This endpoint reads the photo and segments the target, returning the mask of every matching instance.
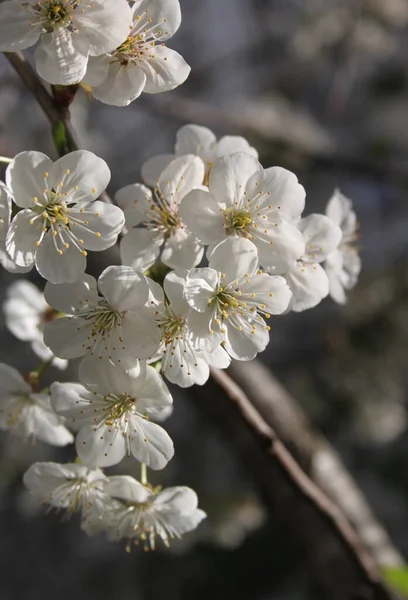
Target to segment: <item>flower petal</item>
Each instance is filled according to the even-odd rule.
[[[47,186],[47,178],[45,175],[50,172],[53,166],[53,162],[44,153],[33,151],[21,152],[16,156],[7,168],[6,173],[6,184],[12,192],[15,203],[22,208],[27,208],[35,204],[34,197],[42,197],[42,192]]]
[[[208,308],[208,301],[214,294],[219,284],[220,278],[219,273],[212,268],[202,268],[198,269],[192,269],[189,273],[186,280],[185,295],[188,304],[195,310],[199,312],[206,312]]]
[[[209,187],[210,191],[216,198],[219,203],[223,203],[227,207],[232,207],[236,201],[240,200],[246,188],[248,181],[254,173],[262,173],[262,167],[255,157],[242,152],[239,152],[235,154],[218,158],[214,163],[210,172],[209,181]]]
[[[48,282],[45,287],[44,294],[46,302],[53,308],[59,312],[70,314],[80,310],[84,310],[88,308],[92,305],[97,304],[100,299],[97,292],[97,286],[95,278],[87,274],[83,274],[82,279],[74,283],[60,284],[55,284]]]
[[[80,82],[84,76],[86,72],[88,57],[88,50],[82,48],[76,43],[75,34],[71,34],[68,30],[62,28],[42,35],[40,44],[37,48],[34,57],[38,74],[46,81],[52,84],[61,85],[71,85]]]
[[[40,238],[42,234],[42,220],[37,218],[34,222],[32,221],[34,214],[30,209],[26,209],[19,212],[12,221],[9,227],[6,239],[6,249],[12,260],[18,265],[24,267],[32,267],[37,249],[36,243]]]
[[[239,152],[244,152],[253,156],[258,160],[258,154],[257,150],[250,145],[244,137],[238,136],[224,136],[218,141],[216,151],[216,156],[218,157],[230,155]]]
[[[0,3],[0,52],[16,52],[27,48],[35,44],[41,35],[42,27],[41,23],[30,23],[30,17],[23,3],[12,1]]]
[[[146,161],[142,166],[141,171],[143,181],[148,185],[152,187],[155,187],[159,179],[161,174],[164,170],[175,158],[175,154],[163,154],[151,158]]]
[[[71,245],[63,250],[61,254],[55,248],[52,232],[50,229],[45,235],[38,248],[35,257],[35,262],[37,270],[43,278],[55,284],[78,281],[83,276],[86,266],[86,258],[75,246]]]
[[[183,197],[193,189],[201,186],[204,178],[204,163],[199,157],[191,155],[187,155],[174,159],[160,175],[160,181],[158,185],[161,192],[170,204],[171,208],[174,212],[178,212],[178,207]]]
[[[140,67],[144,72],[146,76],[146,82],[143,92],[153,94],[172,90],[185,82],[190,73],[191,69],[184,59],[179,53],[164,46],[156,45],[153,49],[147,48],[144,54],[151,52],[140,64]]]
[[[57,188],[62,181],[64,185],[59,187],[59,191],[69,193],[65,202],[89,202],[98,198],[106,188],[110,180],[111,175],[110,170],[106,162],[91,152],[84,150],[79,150],[70,153],[57,160],[51,168],[49,180],[52,187]]]
[[[154,470],[159,470],[164,468],[174,455],[174,448],[173,443],[170,437],[162,427],[150,421],[145,420],[141,418],[133,418],[132,423],[137,432],[133,431],[131,439],[129,441],[131,451],[133,455],[139,462],[144,463],[150,468]]]
[[[164,245],[161,258],[164,264],[174,269],[188,269],[193,267],[200,263],[204,252],[204,248],[193,235],[184,229],[179,228],[167,239]]]
[[[164,280],[163,287],[171,306],[171,310],[179,317],[183,317],[187,315],[190,309],[190,307],[187,302],[184,295],[184,291],[186,283],[187,271],[179,270],[181,271],[173,271],[167,274]]]
[[[241,300],[247,302],[247,305],[261,306],[264,311],[276,315],[281,314],[287,309],[292,296],[291,291],[284,277],[268,275],[265,273],[255,275],[250,279],[249,283],[245,282],[240,288],[242,293]]]
[[[259,258],[261,266],[268,269],[271,273],[281,274],[292,268],[305,251],[305,245],[303,236],[297,227],[278,217],[277,216],[275,222],[265,224],[266,230],[257,230],[257,236],[254,241],[259,249]]]
[[[271,167],[253,175],[247,183],[246,190],[250,198],[257,194],[261,194],[256,204],[262,207],[270,205],[278,211],[281,217],[289,220],[297,218],[301,214],[304,209],[305,203],[305,191],[303,187],[299,182],[295,174],[288,170],[281,167]]]
[[[238,330],[230,324],[224,322],[224,327],[226,330],[225,339],[226,341],[225,348],[232,358],[239,360],[252,360],[260,352],[264,351],[269,341],[269,335],[264,322],[262,324],[257,321],[256,329],[250,332]]]
[[[76,439],[76,449],[79,457],[84,464],[91,467],[99,466],[100,467],[105,467],[117,464],[123,459],[126,454],[126,440],[115,427],[109,428],[106,426],[97,430],[91,424],[81,428]]]
[[[240,281],[252,275],[257,271],[259,263],[258,254],[258,250],[252,242],[244,238],[231,237],[224,240],[213,249],[209,258],[209,266],[219,272],[226,275],[222,283],[228,284],[236,280]]]
[[[205,127],[197,125],[190,124],[184,126],[177,131],[175,150],[177,156],[192,154],[200,157],[207,162],[212,162],[217,141],[214,133],[209,129]]]
[[[150,268],[156,261],[159,256],[163,238],[161,234],[157,235],[157,233],[148,231],[147,229],[133,229],[123,237],[120,243],[120,254],[122,263],[132,268],[136,271],[143,272]]]
[[[321,214],[313,214],[301,220],[298,226],[303,235],[306,247],[305,255],[301,258],[306,262],[319,263],[326,259],[328,255],[332,253],[338,246],[342,237],[342,230],[331,219]]]
[[[153,497],[153,494],[150,489],[144,486],[133,478],[125,475],[126,476],[115,476],[109,477],[109,480],[105,487],[106,493],[113,497],[133,503],[145,503]]]
[[[150,220],[146,217],[146,213],[150,212],[150,208],[153,202],[151,190],[142,184],[131,184],[120,189],[115,196],[115,200],[119,207],[124,211],[126,219],[126,225],[130,227],[138,225],[143,221]]]
[[[146,303],[148,299],[149,290],[146,279],[143,275],[136,273],[131,267],[125,266],[111,266],[103,271],[98,280],[98,286],[100,291],[104,296],[110,305],[117,311],[135,311]]]
[[[0,362],[0,392],[1,390],[0,405],[8,395],[16,393],[21,393],[26,394],[31,392],[31,388],[26,382],[19,372],[12,367],[6,364]]]
[[[173,36],[180,26],[181,20],[181,13],[179,0],[156,0],[154,4],[149,0],[137,0],[132,10],[133,14],[133,19],[137,26],[136,31],[141,32],[147,28],[155,38],[163,40]]]
[[[75,237],[83,240],[82,246],[88,250],[95,251],[101,251],[111,247],[116,243],[118,236],[122,229],[125,223],[125,217],[123,212],[119,207],[100,201],[95,201],[87,205],[83,205],[81,211],[71,208],[71,219],[75,218],[76,225],[75,230]]]
[[[126,0],[94,0],[89,5],[79,5],[82,10],[79,16],[75,15],[76,20],[79,22],[82,35],[89,46],[89,53],[95,56],[100,55],[113,50],[125,40],[129,34],[129,28],[131,21],[132,13]]]
[[[295,312],[300,312],[314,307],[324,298],[329,294],[329,280],[323,268],[318,264],[309,264],[299,261],[292,270],[284,275],[292,291],[293,295],[289,308]]]
[[[77,358],[86,354],[87,336],[91,337],[92,329],[92,323],[86,321],[82,319],[60,318],[52,322],[46,324],[44,328],[44,342],[52,351],[57,357],[68,359]]]
[[[214,196],[207,191],[199,189],[193,190],[183,198],[180,205],[179,214],[189,230],[204,244],[215,244],[221,241],[225,238],[226,234],[224,226],[225,219],[222,209]]]
[[[145,72],[140,67],[143,65],[136,65],[132,63],[123,64],[117,60],[110,63],[106,79],[102,82],[93,88],[92,93],[95,98],[107,104],[117,106],[127,106],[138,97],[144,91],[147,79]]]

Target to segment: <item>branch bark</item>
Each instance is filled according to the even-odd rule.
[[[374,560],[339,507],[331,501],[303,471],[280,440],[276,432],[264,419],[238,385],[223,371],[212,369],[210,382],[203,388],[196,388],[194,397],[200,408],[206,412],[224,437],[233,444],[258,487],[267,507],[274,516],[285,520],[296,541],[302,543],[310,572],[314,574],[316,596],[321,600],[393,600],[397,597],[388,589]]]
[[[365,498],[335,450],[322,435],[314,431],[306,415],[296,401],[259,360],[256,359],[250,362],[232,363],[229,372],[234,380],[250,398],[251,402],[277,434],[312,480],[337,504],[354,526],[361,540],[378,565],[382,567],[402,567],[405,563],[404,558],[394,546],[383,526],[376,518]]]

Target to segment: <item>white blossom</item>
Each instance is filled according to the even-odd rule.
[[[71,284],[53,284],[48,282],[44,291],[46,302],[56,310],[67,315],[45,325],[44,332],[44,341],[56,356],[69,359],[88,355],[109,359],[113,363],[119,363],[127,369],[136,366],[138,358],[147,358],[154,354],[159,344],[159,332],[148,310],[143,308],[148,299],[149,288],[145,277],[135,272],[132,268],[124,266],[111,266],[104,270],[97,282],[92,276],[84,275],[82,281]]]
[[[149,486],[143,485],[129,476],[112,476],[105,487],[106,493],[116,499],[123,501],[123,507],[113,511],[107,516],[106,523],[109,539],[117,541],[124,539],[128,540],[127,550],[130,551],[131,543],[137,544],[142,541],[146,550],[155,549],[157,537],[161,538],[167,548],[174,538],[180,539],[182,535],[195,529],[206,516],[205,512],[198,508],[198,499],[196,493],[190,488],[181,486],[164,489],[153,489]]]
[[[49,462],[39,462],[32,465],[25,473],[23,479],[25,485],[33,496],[43,503],[57,510],[65,510],[68,518],[75,513],[81,513],[81,528],[90,535],[100,532],[104,527],[104,520],[107,514],[119,508],[120,504],[104,493],[104,487],[109,479],[98,469],[92,469],[76,463],[61,464]]]
[[[342,235],[340,228],[327,216],[319,214],[313,214],[299,221],[298,227],[303,236],[305,244],[305,252],[291,269],[286,272],[284,276],[293,294],[288,308],[294,311],[300,312],[314,307],[329,294],[329,281],[325,271],[320,263],[326,259],[337,248]]]
[[[299,217],[304,209],[305,199],[305,191],[293,173],[280,167],[273,167],[264,170],[255,157],[242,152],[218,158],[212,166],[209,177],[209,190],[195,189],[185,196],[181,202],[179,213],[187,227],[201,243],[214,245],[231,235],[250,239],[258,247],[260,261],[263,266],[273,269],[275,273],[281,273],[291,267],[304,251],[304,243],[301,233],[291,221]]]
[[[190,316],[189,323],[194,342],[199,348],[203,341],[212,340],[214,349],[220,342],[231,357],[240,360],[251,360],[259,352],[264,350],[269,340],[269,329],[261,315],[269,318],[270,314],[282,314],[287,308],[292,294],[284,278],[279,276],[271,276],[259,271],[258,251],[252,242],[246,239],[231,237],[217,245],[209,257],[209,267],[192,269],[187,277],[185,295],[187,301],[194,310]]]
[[[46,322],[54,320],[59,315],[46,302],[43,294],[35,285],[28,281],[22,279],[12,283],[7,289],[6,295],[6,299],[3,304],[3,310],[6,327],[19,339],[23,341],[30,342],[33,350],[43,361],[47,361],[52,360],[52,364],[60,369],[64,369],[68,366],[68,361],[54,356],[50,349],[44,344],[43,337],[43,330]]]
[[[151,296],[149,300],[149,304],[153,310],[154,319],[159,327],[161,335],[160,346],[156,358],[160,358],[162,373],[169,381],[184,388],[195,384],[202,385],[209,379],[209,365],[215,366],[219,368],[225,368],[229,366],[230,360],[223,348],[213,349],[210,344],[199,349],[194,346],[191,340],[191,332],[189,326],[189,319],[192,309],[185,298],[184,293],[188,271],[173,271],[166,275],[164,282],[164,290],[156,283],[150,280]]]
[[[118,106],[126,106],[136,99],[143,92],[153,94],[171,90],[182,84],[187,78],[190,72],[190,67],[178,53],[166,47],[164,42],[174,35],[181,23],[181,12],[178,0],[137,0],[132,8],[132,16],[127,38],[114,50],[107,54],[90,59],[84,81],[92,87],[93,96],[105,103]]]
[[[23,273],[29,271],[31,267],[21,267],[14,262],[6,251],[5,244],[7,234],[11,218],[11,209],[12,203],[11,194],[3,182],[0,181],[0,263],[7,271],[15,273]]]
[[[356,214],[353,209],[352,201],[345,196],[337,189],[328,202],[326,209],[327,216],[333,220],[340,228],[342,232],[342,238],[338,247],[335,251],[328,256],[325,262],[325,270],[329,279],[330,291],[330,296],[337,302],[342,304],[346,302],[346,291],[350,290],[356,285],[361,269],[361,260],[358,253],[358,249],[355,245],[357,237],[357,230],[358,226]]]
[[[159,155],[148,160],[142,167],[142,176],[144,181],[148,185],[154,186],[161,173],[174,158],[185,155],[190,154],[196,155],[202,159],[205,165],[205,182],[208,182],[208,176],[213,164],[217,158],[230,155],[239,152],[244,152],[258,159],[258,151],[250,145],[245,138],[238,136],[224,136],[217,141],[216,135],[209,129],[198,125],[190,124],[184,126],[177,132],[175,148],[174,154],[167,154]]]
[[[172,268],[191,268],[199,263],[203,254],[203,247],[186,229],[179,215],[179,205],[184,196],[194,189],[202,185],[204,174],[204,165],[200,158],[190,155],[173,160],[162,173],[153,191],[141,184],[135,184],[124,187],[116,195],[116,201],[125,213],[127,227],[132,228],[122,239],[120,249],[123,264],[131,266],[138,271],[145,271],[158,259],[162,246],[161,261]]]
[[[110,51],[127,38],[131,11],[126,0],[6,0],[0,4],[0,51],[15,52],[32,46],[41,40],[34,57],[38,73],[44,79],[52,84],[69,85],[77,83],[82,79],[86,71],[89,56],[95,56]]]
[[[7,168],[6,175],[6,183],[12,194],[15,203],[22,209],[11,222],[6,239],[6,248],[12,259],[21,267],[31,267],[35,264],[39,273],[46,279],[55,283],[70,282],[78,280],[85,271],[87,250],[98,251],[111,247],[115,243],[124,223],[124,215],[118,207],[96,200],[105,189],[110,179],[110,172],[106,162],[86,150],[79,150],[62,157],[54,163],[45,155],[39,152],[24,152],[16,156]]]
[[[29,384],[17,370],[3,363],[0,363],[0,429],[12,432],[25,438],[33,440],[37,439],[56,446],[64,446],[73,442],[73,436],[63,424],[65,420],[57,415],[51,407],[49,394],[43,393],[35,393]]]
[[[85,465],[104,467],[119,463],[127,455],[132,455],[138,460],[153,469],[163,469],[174,454],[173,443],[164,429],[148,419],[160,413],[172,404],[172,397],[161,377],[153,367],[148,366],[136,372],[127,372],[117,365],[91,358],[86,358],[81,362],[79,374],[80,384],[54,382],[51,386],[51,402],[54,409],[58,414],[72,420],[79,429],[76,441],[77,454]]]

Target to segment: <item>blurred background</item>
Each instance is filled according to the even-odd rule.
[[[364,271],[345,308],[327,299],[314,310],[273,319],[270,345],[260,358],[294,397],[316,429],[320,429],[339,453],[399,551],[408,556],[408,435],[407,431],[408,345],[408,42],[408,0],[181,0],[184,23],[169,45],[181,53],[193,69],[188,81],[176,91],[153,97],[146,95],[124,110],[91,101],[80,91],[72,108],[73,123],[83,146],[103,157],[112,168],[111,194],[124,185],[140,181],[140,167],[149,156],[172,151],[178,127],[189,122],[208,126],[218,134],[242,134],[258,149],[263,166],[280,165],[295,171],[307,191],[307,213],[322,212],[335,187],[353,199],[361,226],[360,248]],[[22,473],[35,460],[70,461],[73,449],[55,449],[38,442],[32,447],[2,432],[0,439],[0,596],[2,600],[30,600],[58,598],[132,600],[230,598],[256,600],[322,600],[305,565],[304,551],[278,515],[265,509],[252,471],[242,464],[234,446],[214,423],[193,389],[187,394],[175,392],[176,411],[166,424],[176,446],[176,456],[163,473],[154,473],[153,482],[168,485],[188,485],[196,489],[209,518],[198,530],[170,548],[146,554],[137,549],[128,556],[124,545],[82,535],[75,519],[62,523],[59,515],[48,515],[29,498],[21,483]],[[40,150],[56,157],[47,120],[4,58],[0,56],[0,155],[12,156],[26,149]],[[1,321],[0,359],[26,372],[38,364],[28,345],[12,338]],[[1,302],[9,282],[17,277],[1,271]],[[122,463],[117,471],[139,475],[131,459]],[[70,374],[50,372],[50,380],[70,378]]]

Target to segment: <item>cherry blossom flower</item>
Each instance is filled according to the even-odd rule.
[[[15,52],[33,46],[40,38],[40,43],[35,54],[35,62],[39,75],[51,84],[69,85],[77,83],[82,79],[86,71],[89,56],[96,56],[109,51],[125,40],[127,36],[131,12],[126,0],[94,0],[90,1],[64,0],[6,0],[0,4],[0,51]]]
[[[81,528],[90,535],[100,532],[103,528],[105,515],[119,508],[120,504],[105,494],[104,487],[109,479],[98,469],[91,469],[85,466],[74,463],[63,464],[48,462],[36,462],[25,473],[23,479],[25,485],[33,496],[39,499],[43,504],[47,504],[58,511],[65,510],[68,518],[73,514],[81,513]]]
[[[209,345],[200,349],[195,348],[191,341],[191,334],[189,326],[189,319],[192,309],[184,297],[184,292],[188,271],[170,272],[164,279],[164,292],[160,285],[150,280],[151,295],[149,303],[153,310],[153,317],[159,327],[161,334],[160,346],[156,357],[161,359],[162,374],[171,382],[185,388],[195,384],[202,385],[209,379],[209,365],[215,366],[219,368],[228,368],[230,360],[227,354],[221,347],[214,349]]]
[[[325,270],[329,279],[330,295],[333,300],[341,304],[345,303],[347,299],[346,295],[346,291],[350,290],[356,285],[361,268],[361,261],[355,244],[357,237],[357,216],[353,209],[352,201],[345,196],[338,190],[336,190],[326,206],[326,214],[331,219],[339,226],[342,232],[342,238],[338,248],[328,256],[325,262]]]
[[[209,129],[198,125],[191,124],[183,126],[177,133],[175,148],[175,153],[159,155],[148,160],[142,167],[142,175],[143,179],[147,185],[154,186],[161,173],[175,157],[191,154],[201,157],[205,165],[205,179],[204,183],[208,183],[208,176],[213,164],[217,158],[230,155],[239,152],[244,152],[258,159],[258,151],[250,145],[245,138],[238,136],[224,136],[217,141],[215,134]]]
[[[12,201],[10,192],[6,187],[3,182],[0,181],[0,263],[7,271],[15,273],[23,273],[29,271],[31,267],[21,267],[14,262],[6,251],[5,244],[7,234],[11,218],[11,209]]]
[[[45,325],[44,332],[44,341],[56,356],[69,359],[88,355],[109,359],[113,363],[119,363],[127,369],[136,366],[138,358],[146,358],[154,354],[159,344],[159,331],[152,318],[148,309],[144,309],[149,293],[149,288],[145,277],[127,266],[111,266],[104,270],[97,282],[92,276],[84,275],[81,281],[71,284],[53,284],[48,282],[44,291],[46,302],[56,310],[67,315]]]
[[[252,242],[246,239],[232,237],[218,244],[209,256],[209,267],[192,269],[187,278],[185,292],[186,300],[194,310],[190,316],[189,323],[194,342],[199,348],[203,340],[207,341],[212,339],[215,348],[220,342],[231,357],[240,360],[251,360],[259,352],[264,350],[269,340],[269,329],[261,315],[269,316],[283,313],[287,309],[292,294],[284,278],[279,276],[271,276],[259,271],[258,250]]]
[[[185,195],[181,202],[179,213],[188,229],[203,244],[216,244],[229,236],[243,237],[249,239],[258,247],[260,261],[263,266],[273,269],[275,273],[281,273],[293,266],[295,262],[304,252],[304,243],[301,233],[290,221],[298,218],[304,209],[305,199],[305,191],[293,173],[280,167],[274,167],[264,170],[255,157],[241,151],[232,155],[219,158],[213,164],[209,177],[209,191],[202,189],[196,189]]]
[[[303,236],[305,244],[305,252],[292,268],[284,274],[286,280],[293,294],[288,308],[294,311],[299,312],[315,307],[329,292],[329,281],[325,271],[320,263],[326,259],[337,248],[342,235],[340,228],[330,219],[324,215],[318,214],[313,214],[299,221],[298,227]]]
[[[6,299],[3,305],[3,310],[6,326],[14,336],[23,341],[31,342],[31,346],[34,352],[44,361],[52,360],[52,364],[60,369],[64,369],[68,366],[68,361],[54,356],[50,349],[44,344],[43,337],[43,330],[46,322],[54,320],[59,315],[46,302],[43,294],[35,285],[28,281],[22,279],[13,283],[7,288]]]
[[[155,548],[157,537],[161,538],[166,547],[170,546],[170,541],[175,538],[180,539],[182,535],[195,529],[206,516],[205,512],[197,508],[198,500],[196,493],[190,488],[181,486],[164,489],[159,488],[155,489],[141,484],[130,476],[112,476],[105,487],[106,493],[114,498],[124,501],[123,507],[107,515],[106,523],[109,539],[117,541],[124,539],[128,540],[127,550],[130,551],[131,543],[138,544],[139,540],[143,542],[146,550]]]
[[[106,162],[86,150],[79,150],[62,157],[54,163],[45,155],[39,152],[24,152],[16,156],[6,170],[6,182],[16,204],[23,209],[12,219],[6,238],[6,249],[13,260],[22,267],[31,267],[35,264],[39,273],[46,279],[54,283],[71,282],[78,280],[84,272],[86,264],[86,249],[96,251],[104,250],[116,243],[117,237],[124,224],[124,215],[118,207],[96,200],[105,189],[110,179],[110,172]]]
[[[37,439],[56,446],[64,446],[73,442],[73,436],[63,424],[65,420],[57,415],[51,407],[49,394],[41,393],[34,393],[32,388],[16,369],[0,362],[0,430],[6,430],[30,440]]]
[[[153,94],[171,90],[182,84],[187,78],[190,72],[190,67],[178,53],[166,47],[163,42],[172,37],[179,28],[181,21],[179,0],[137,0],[133,6],[130,30],[127,38],[114,50],[104,55],[90,59],[84,81],[92,87],[93,96],[105,103],[118,106],[127,106],[143,92]]]
[[[150,421],[149,417],[159,414],[172,404],[172,397],[161,377],[153,367],[147,366],[137,373],[127,372],[120,367],[109,362],[86,357],[80,365],[79,379],[83,385],[74,383],[52,383],[51,388],[51,400],[54,410],[60,415],[72,419],[79,430],[76,440],[77,453],[85,465],[105,467],[119,463],[127,455],[132,455],[138,460],[153,469],[162,469],[173,456],[174,450],[171,439],[162,427]]]
[[[135,184],[124,187],[116,195],[116,201],[125,213],[127,227],[143,226],[131,230],[124,236],[120,247],[122,262],[141,272],[152,266],[159,256],[162,245],[161,261],[171,268],[191,268],[199,263],[203,254],[203,247],[186,229],[179,215],[179,205],[184,196],[194,189],[202,185],[204,174],[204,165],[200,158],[190,155],[173,160],[162,173],[153,191],[141,184]]]

